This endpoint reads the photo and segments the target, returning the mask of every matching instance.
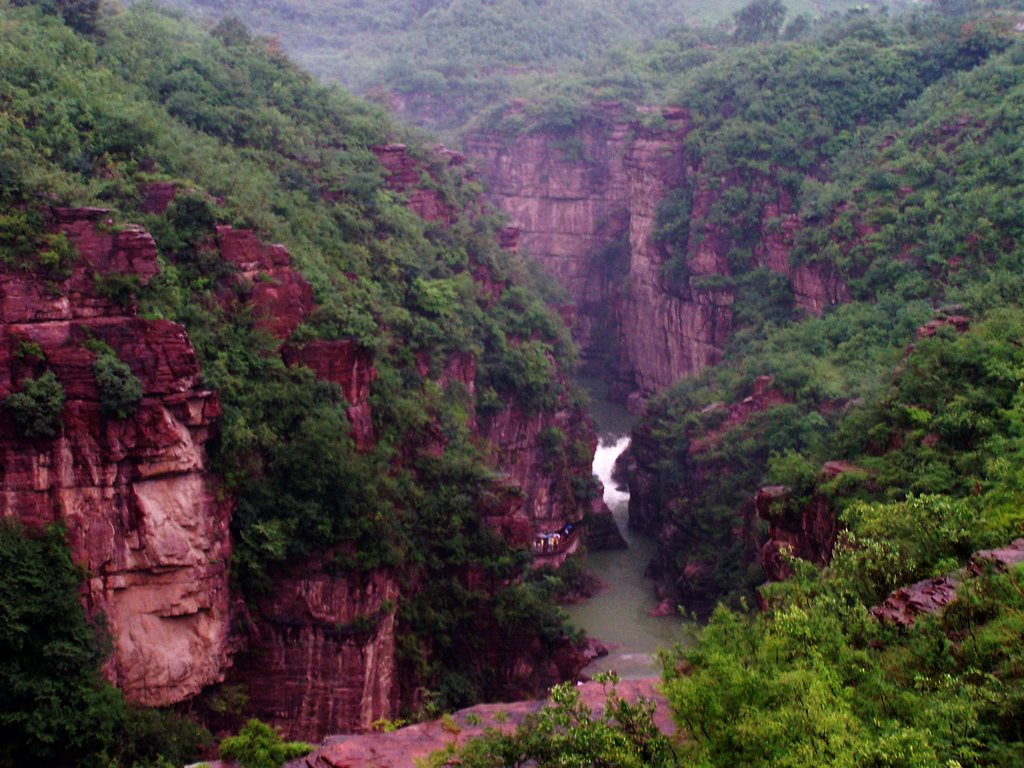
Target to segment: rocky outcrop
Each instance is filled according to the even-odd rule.
[[[755,495],[754,502],[758,517],[768,523],[767,539],[760,550],[761,562],[769,581],[780,581],[789,577],[793,571],[786,561],[791,556],[822,566],[830,562],[838,531],[838,519],[827,495],[817,490],[805,504],[792,499],[791,491],[783,486],[769,486],[759,489]],[[843,475],[864,473],[851,462],[831,461],[824,464],[818,479],[818,487]]]
[[[351,766],[376,766],[380,768],[414,768],[429,755],[450,745],[461,745],[470,739],[484,735],[490,729],[510,733],[529,716],[540,712],[545,705],[545,701],[533,700],[498,704],[484,704],[455,712],[450,719],[426,722],[401,728],[390,733],[372,733],[359,736],[345,736],[328,739],[325,745],[299,763],[312,768],[347,768]],[[675,732],[667,702],[658,691],[659,680],[655,677],[621,681],[615,685],[617,694],[624,700],[633,703],[642,699],[655,702],[655,723],[662,732],[672,736]],[[605,687],[598,683],[586,683],[576,687],[583,703],[598,717],[605,704]]]
[[[441,222],[451,226],[458,218],[458,212],[437,187],[438,180],[428,167],[426,162],[413,156],[405,144],[392,143],[371,148],[385,172],[385,188],[405,196],[407,207],[427,222]],[[463,155],[440,146],[434,149],[432,160],[442,166],[461,166],[466,159]]]
[[[295,330],[312,312],[315,307],[312,287],[292,265],[290,255],[284,246],[275,244],[265,245],[254,232],[225,225],[216,227],[216,241],[222,259],[237,270],[232,281],[235,291],[252,311],[258,327],[278,339],[287,340]]]
[[[60,521],[65,525],[73,557],[88,573],[82,592],[89,615],[104,617],[113,641],[113,652],[103,671],[132,701],[156,707],[180,702],[222,678],[227,659],[228,615],[229,503],[218,498],[215,481],[207,469],[205,447],[220,411],[216,395],[199,387],[199,365],[184,329],[173,322],[140,320],[131,305],[123,306],[96,288],[112,275],[134,275],[143,283],[157,273],[156,248],[150,235],[138,227],[113,228],[102,209],[57,209],[52,223],[72,241],[78,253],[67,278],[0,270],[0,400],[21,389],[25,380],[51,370],[66,392],[59,433],[53,438],[24,439],[5,409],[0,411],[0,513],[34,526]],[[140,381],[144,397],[133,415],[120,420],[103,413],[92,367],[96,356],[86,345],[97,340],[110,347]]]
[[[317,740],[328,733],[365,729],[376,719],[394,717],[403,692],[396,682],[395,610],[401,599],[397,574],[334,574],[312,562],[275,577],[273,591],[250,609],[244,640],[247,650],[239,656],[229,682],[245,684],[252,710],[290,736]],[[460,386],[471,404],[467,427],[488,447],[498,477],[492,504],[480,514],[512,544],[531,547],[537,532],[581,522],[591,502],[577,498],[572,477],[589,478],[589,457],[567,451],[553,462],[540,445],[540,433],[557,429],[568,447],[583,444],[592,452],[594,436],[584,414],[564,397],[555,412],[530,414],[511,402],[485,419],[472,412],[477,372],[475,357],[464,352],[436,362],[423,352],[414,357],[417,375],[443,389]],[[292,266],[286,248],[263,244],[253,232],[218,226],[215,242],[224,260],[237,270],[223,299],[251,312],[258,326],[281,341],[280,352],[287,365],[302,365],[341,388],[356,448],[366,452],[375,446],[370,396],[376,373],[371,352],[350,340],[294,340],[294,331],[315,309],[312,288]],[[492,668],[503,671],[504,695],[523,695],[572,676],[587,663],[576,644],[568,641],[546,659],[542,649],[525,645],[490,661]],[[448,225],[456,219],[440,192],[422,182],[431,173],[428,164],[412,157],[404,145],[389,145],[374,149],[385,170],[389,188],[404,195],[409,208],[426,220]],[[418,455],[442,456],[447,444],[441,429],[427,430],[404,444],[398,462],[411,461]],[[503,288],[483,266],[475,274],[486,296],[499,297]],[[459,164],[459,156],[436,149],[432,162]],[[497,638],[493,648],[505,648],[504,638]]]
[[[713,287],[701,287],[699,277],[729,274],[725,254],[715,252],[710,246],[716,241],[712,234],[689,254],[687,262],[692,277],[685,291],[673,293],[666,289],[663,273],[671,253],[655,242],[658,208],[671,191],[684,183],[687,173],[687,161],[681,140],[689,130],[689,117],[684,111],[666,110],[661,115],[667,127],[655,130],[636,127],[624,158],[629,194],[629,235],[630,259],[627,279],[628,289],[620,299],[618,314],[619,326],[620,370],[641,393],[647,395],[664,390],[677,379],[692,376],[717,362],[732,329],[732,293]]]
[[[921,581],[893,592],[882,604],[871,609],[870,613],[880,621],[902,626],[910,626],[919,616],[940,613],[956,599],[958,587],[966,580],[992,568],[1003,573],[1012,566],[1024,562],[1024,537],[1003,548],[975,552],[968,567],[955,574]]]
[[[484,421],[480,433],[493,447],[495,464],[503,474],[502,483],[518,489],[515,506],[510,512],[513,519],[522,518],[523,524],[509,528],[519,530],[530,538],[512,542],[531,547],[536,535],[560,530],[568,523],[579,524],[591,507],[585,500],[576,499],[573,478],[584,480],[590,477],[589,457],[596,446],[596,439],[583,410],[565,404],[553,413],[527,414],[514,403]],[[563,451],[557,456],[553,456],[541,446],[541,433],[554,431],[563,436]],[[590,455],[573,455],[573,446],[581,444],[589,449]],[[575,547],[559,551],[559,562],[574,551]]]

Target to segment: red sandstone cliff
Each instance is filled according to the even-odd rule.
[[[796,557],[823,567],[830,562],[839,527],[837,515],[827,496],[821,491],[816,491],[806,503],[794,503],[790,490],[783,486],[767,486],[758,490],[753,500],[758,516],[770,525],[760,552],[761,563],[769,580],[778,581],[788,578],[793,573],[785,557]],[[855,464],[843,461],[829,461],[823,466],[818,480],[819,486],[842,475],[863,473]]]
[[[401,598],[397,574],[328,575],[314,563],[305,563],[279,575],[273,591],[251,608],[245,641],[247,647],[230,679],[247,685],[252,710],[290,736],[308,738],[368,727],[375,720],[396,715],[400,692],[397,682],[395,609]],[[564,396],[554,413],[527,414],[513,402],[484,419],[470,413],[470,427],[490,449],[494,468],[500,475],[494,508],[480,512],[511,544],[531,547],[537,534],[580,522],[593,503],[577,497],[572,477],[590,477],[589,458],[569,453],[553,464],[537,440],[541,432],[555,427],[566,436],[566,444],[583,443],[592,451],[595,438],[585,415]],[[223,259],[237,269],[223,300],[241,303],[251,310],[259,326],[281,341],[281,355],[287,364],[308,366],[318,377],[338,384],[349,404],[348,413],[357,449],[370,450],[375,444],[370,394],[376,374],[371,353],[348,340],[290,341],[293,331],[316,309],[311,286],[293,267],[284,247],[263,244],[253,232],[218,226],[215,241]],[[459,164],[461,156],[438,149],[429,161],[413,158],[404,145],[391,144],[374,149],[384,168],[387,188],[404,196],[409,209],[428,221],[450,226],[457,214],[438,190],[422,181],[440,167]],[[534,659],[531,648],[521,648],[518,656],[493,660],[495,665],[507,665],[510,690],[518,694],[541,688],[573,674],[587,662],[569,643],[564,659]],[[456,383],[472,396],[476,388],[476,359],[463,353],[438,364],[434,383],[442,389]],[[441,454],[446,447],[442,433],[428,435],[408,445],[406,450]],[[496,300],[504,289],[483,266],[473,273],[486,295]],[[422,353],[417,358],[418,372],[425,380],[431,377],[432,362]],[[558,562],[572,549],[568,547],[546,559]]]
[[[328,575],[320,562],[311,560],[275,582],[274,592],[261,598],[254,608],[247,653],[240,655],[232,679],[245,681],[254,715],[296,737],[318,739],[330,733],[367,729],[376,720],[393,717],[397,714],[396,648],[395,615],[400,594],[395,575],[382,571],[360,576],[341,577]]]
[[[556,135],[539,131],[508,138],[497,133],[475,133],[465,139],[468,154],[476,162],[495,202],[519,231],[519,249],[536,261],[569,292],[575,317],[574,335],[586,355],[605,359],[612,345],[623,395],[634,389],[646,396],[663,390],[678,378],[694,376],[717,361],[733,330],[734,289],[727,282],[706,279],[732,276],[728,256],[736,243],[711,214],[727,190],[743,181],[727,176],[707,181],[684,143],[691,126],[685,109],[654,109],[648,122],[631,118],[619,104],[595,104],[597,117],[581,123],[573,132]],[[798,309],[819,314],[826,306],[850,299],[845,285],[826,265],[791,265],[788,256],[800,223],[787,192],[768,174],[754,183],[751,194],[766,201],[760,214],[758,240],[753,250],[751,268],[763,267],[788,277]],[[667,286],[663,268],[673,256],[671,248],[655,241],[658,207],[673,189],[690,187],[694,226],[681,254],[689,273],[685,286]]]
[[[20,271],[0,270],[0,401],[19,389],[23,380],[51,370],[67,391],[60,432],[54,439],[24,439],[6,412],[0,412],[0,515],[17,517],[31,526],[63,521],[74,559],[89,572],[82,594],[89,614],[104,615],[113,640],[113,652],[104,672],[131,700],[148,705],[166,705],[184,700],[222,677],[227,658],[228,612],[229,504],[217,499],[214,478],[207,472],[204,446],[220,411],[216,395],[199,387],[199,366],[185,331],[176,323],[138,319],[134,307],[125,308],[97,293],[94,276],[132,274],[145,281],[157,273],[156,248],[150,235],[135,226],[111,230],[101,209],[57,209],[54,224],[76,247],[78,256],[67,279],[56,281]],[[92,367],[95,355],[84,346],[92,338],[108,344],[141,382],[144,396],[137,412],[125,420],[103,415]],[[23,353],[27,345],[37,345],[44,358]]]

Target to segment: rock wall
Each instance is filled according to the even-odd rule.
[[[537,262],[566,290],[574,309],[574,336],[585,353],[597,353],[596,346],[608,340],[596,337],[598,329],[606,325],[610,308],[608,298],[613,292],[608,270],[599,265],[601,251],[626,236],[629,226],[629,186],[623,162],[631,127],[616,107],[608,107],[611,119],[585,122],[571,137],[555,137],[542,133],[523,134],[511,140],[497,133],[472,134],[465,139],[466,152],[475,163],[496,205],[508,216],[511,225],[519,231],[518,249]]]
[[[144,282],[157,273],[156,248],[149,234],[137,227],[112,229],[101,209],[58,209],[53,223],[76,247],[78,256],[67,278],[0,269],[0,401],[21,388],[24,380],[52,370],[67,392],[59,435],[52,439],[22,437],[5,408],[0,413],[0,513],[34,526],[63,521],[74,559],[89,573],[82,592],[89,615],[104,616],[113,640],[113,652],[104,672],[135,703],[160,706],[181,702],[222,677],[227,662],[229,598],[227,575],[230,504],[217,498],[215,479],[207,472],[205,447],[220,411],[216,395],[199,387],[199,364],[183,327],[172,322],[140,320],[133,306],[121,306],[97,292],[95,277],[131,273]],[[109,345],[142,383],[143,399],[135,415],[118,420],[102,413],[92,367],[95,357],[84,345],[94,339]]]
[[[251,627],[247,652],[239,658],[235,679],[245,680],[254,714],[295,738],[318,739],[332,732],[368,729],[375,720],[395,717],[397,704],[395,615],[400,594],[396,579],[388,572],[377,572],[361,577],[338,578],[328,575],[320,562],[309,562],[277,581],[273,593],[260,600],[254,610],[258,618]]]
[[[831,304],[849,300],[848,288],[826,264],[792,265],[788,257],[801,224],[789,193],[769,174],[750,183],[729,175],[709,178],[684,143],[691,128],[688,112],[676,108],[647,109],[643,120],[627,115],[620,104],[593,104],[593,116],[568,133],[534,132],[509,137],[496,132],[472,134],[464,139],[468,155],[475,161],[494,201],[519,231],[518,248],[541,265],[568,293],[575,338],[588,358],[612,364],[623,398],[633,390],[645,397],[661,391],[679,378],[693,376],[717,362],[733,330],[735,290],[726,278],[733,277],[729,256],[736,243],[715,212],[726,190],[741,184],[763,202],[749,268],[766,268],[789,279],[797,308],[818,314]],[[658,207],[673,190],[684,188],[690,192],[692,229],[687,243],[668,245],[656,241]],[[685,260],[687,279],[681,285],[670,285],[664,269],[673,258]]]
[[[150,706],[179,703],[222,681],[245,685],[249,709],[293,736],[317,739],[328,733],[362,728],[398,712],[395,612],[401,597],[399,573],[333,574],[316,557],[279,574],[272,592],[246,608],[228,593],[231,500],[223,498],[207,468],[206,447],[221,412],[216,394],[201,389],[199,364],[183,327],[172,322],[141,320],[130,298],[123,306],[101,289],[105,278],[134,276],[144,284],[158,272],[154,239],[138,226],[115,226],[102,209],[54,210],[53,228],[66,234],[79,253],[68,277],[0,270],[0,400],[22,388],[24,380],[52,370],[67,393],[58,436],[51,439],[21,437],[8,411],[0,408],[0,513],[36,526],[63,520],[74,557],[90,573],[82,594],[90,614],[105,616],[115,647],[105,673],[134,701]],[[370,394],[377,375],[372,352],[349,340],[295,340],[295,331],[316,309],[314,293],[283,246],[263,243],[255,232],[219,225],[202,247],[216,251],[232,270],[216,292],[226,309],[251,312],[257,327],[277,339],[284,363],[309,367],[318,377],[340,385],[357,450],[370,451],[375,444]],[[571,481],[589,478],[589,456],[568,450],[555,461],[541,449],[539,435],[555,427],[566,435],[566,445],[593,448],[594,434],[582,411],[563,393],[561,405],[549,414],[528,414],[512,402],[486,419],[473,417],[471,426],[488,446],[501,481],[496,484],[494,509],[480,510],[513,543],[530,546],[537,533],[579,522],[590,512],[600,512]],[[456,212],[433,184],[424,184],[424,167],[397,144],[379,149],[388,185],[422,218],[446,226],[457,220]],[[122,420],[103,414],[93,371],[95,340],[109,346],[141,382],[144,396],[136,414]],[[563,658],[540,660],[531,647],[501,659],[517,692],[533,690],[569,676],[586,663],[574,644],[566,641]],[[475,359],[458,354],[442,366],[440,385],[459,383],[473,394],[476,374]],[[173,184],[158,184],[142,190],[146,211],[159,216],[177,195]],[[485,295],[497,299],[505,286],[483,266],[474,273]],[[431,164],[458,165],[460,156],[440,150]]]
[[[514,493],[501,494],[504,503],[497,505],[489,517],[493,526],[515,545],[530,546],[536,535],[559,530],[569,523],[579,523],[586,517],[611,518],[596,487],[596,502],[581,496],[572,480],[585,481],[591,476],[590,461],[596,446],[596,435],[584,410],[567,398],[568,382],[562,378],[563,394],[554,412],[528,413],[511,398],[499,412],[482,419],[471,413],[471,429],[488,444],[495,469],[502,475],[501,485]],[[404,144],[389,144],[372,149],[384,167],[387,188],[405,195],[407,207],[429,222],[453,223],[458,216],[435,188],[423,188],[425,178],[435,178],[438,168],[463,166],[466,157],[443,147],[435,147],[429,158],[413,158]],[[573,200],[558,197],[567,188],[557,179],[572,166],[547,156],[548,167],[513,171],[513,176],[527,177],[535,173],[546,173],[562,214],[588,221],[599,214],[592,207],[573,213]],[[445,361],[436,382],[442,389],[454,382],[462,385],[471,396],[476,392],[476,361],[465,353]],[[558,242],[546,240],[544,233],[535,233],[529,243],[544,243],[554,248],[555,260],[578,268],[579,254],[572,237],[558,236]],[[495,282],[488,268],[480,266],[473,274],[483,293],[497,301],[505,284]],[[564,436],[564,450],[558,458],[547,455],[540,444],[540,435],[554,429]],[[620,139],[602,137],[592,136],[593,148],[611,163]],[[525,245],[514,233],[504,230],[499,233],[499,243],[506,245]],[[545,564],[557,564],[576,548],[575,538],[572,547],[560,550],[555,558],[545,558]],[[429,376],[431,360],[419,360],[419,375]],[[586,451],[578,455],[571,448],[586,445]],[[440,443],[431,449],[444,450]],[[597,206],[606,211],[610,204]],[[570,254],[564,260],[557,254]]]
[[[315,563],[305,563],[276,578],[274,590],[249,611],[244,653],[240,655],[229,681],[245,684],[253,711],[292,738],[318,739],[330,733],[366,729],[374,720],[396,716],[402,688],[396,679],[396,608],[402,598],[398,574],[381,572],[363,576],[330,575]],[[512,544],[530,547],[536,534],[580,522],[588,512],[601,513],[590,501],[577,499],[572,477],[590,478],[589,461],[596,439],[585,414],[565,396],[553,413],[528,414],[512,402],[486,419],[471,413],[469,427],[489,448],[493,466],[500,475],[493,507],[480,512]],[[339,384],[349,406],[347,412],[357,450],[369,451],[375,444],[370,393],[377,375],[371,352],[348,340],[290,341],[293,331],[316,309],[311,287],[291,265],[291,258],[282,246],[263,244],[253,232],[218,226],[214,242],[224,260],[238,269],[222,298],[251,310],[259,325],[281,341],[281,355],[288,365],[307,365],[319,378]],[[403,196],[411,211],[434,224],[451,225],[459,215],[435,187],[423,182],[445,167],[460,165],[462,156],[439,147],[427,160],[413,157],[404,145],[392,144],[373,148],[384,169],[386,187]],[[563,659],[542,660],[528,647],[515,656],[493,660],[507,668],[511,692],[535,691],[574,674],[587,662],[572,644],[567,642]],[[472,397],[476,389],[476,360],[469,353],[434,362],[422,353],[416,357],[417,373],[443,389],[457,383]],[[554,427],[564,433],[567,445],[582,443],[590,452],[583,458],[569,452],[555,463],[543,452],[537,436]],[[406,451],[441,454],[446,449],[443,434],[428,430],[421,440],[407,444]],[[498,299],[504,287],[484,266],[474,273],[484,295]]]
[[[769,523],[767,537],[760,550],[760,561],[769,580],[780,581],[790,577],[792,570],[786,561],[786,557],[796,557],[823,567],[830,562],[839,529],[839,520],[829,499],[823,492],[815,492],[805,504],[793,504],[789,489],[784,486],[767,486],[758,490],[754,497],[754,504],[759,518]],[[855,464],[843,461],[830,461],[825,463],[819,476],[819,485],[846,474],[864,474]]]
[[[329,733],[366,728],[377,719],[394,717],[397,712],[395,613],[400,594],[396,575],[384,572],[369,574],[333,574],[316,558],[276,575],[273,590],[249,607],[236,609],[239,652],[227,682],[244,686],[248,699],[248,710],[291,738],[318,739]],[[377,375],[372,353],[350,339],[291,341],[293,332],[316,308],[312,287],[294,266],[285,246],[264,243],[255,232],[219,225],[213,241],[224,261],[236,268],[221,299],[251,311],[258,327],[280,340],[279,351],[286,364],[307,366],[321,379],[338,384],[348,405],[347,413],[356,450],[369,451],[375,444],[370,393]]]

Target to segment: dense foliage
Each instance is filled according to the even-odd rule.
[[[36,378],[27,379],[23,382],[22,389],[6,398],[3,405],[9,411],[25,437],[32,438],[40,437],[47,438],[54,438],[59,432],[61,415],[66,396],[64,389],[52,372],[48,371]]]
[[[640,97],[644,79],[629,71],[640,64],[634,48],[645,44],[662,51],[666,34],[688,35],[686,25],[701,29],[701,34],[711,40],[731,40],[735,13],[740,19],[744,0],[727,0],[711,4],[697,0],[674,0],[670,2],[591,0],[390,0],[367,5],[357,0],[336,0],[326,3],[297,0],[226,2],[219,0],[163,0],[171,6],[219,20],[234,14],[262,33],[276,36],[293,57],[317,74],[394,103],[418,123],[455,133],[482,111],[513,99],[562,101],[582,95],[587,74],[599,69],[608,75],[599,90],[634,88],[631,97]],[[858,5],[848,0],[790,1],[789,13],[804,20]]]
[[[858,588],[865,568],[873,565],[861,550],[839,550],[833,564],[822,574],[807,568],[791,581],[766,592],[771,608],[755,616],[718,609],[702,632],[696,649],[667,657],[667,692],[675,718],[689,737],[683,748],[687,764],[706,766],[912,766],[1016,766],[1024,756],[1022,670],[1019,637],[1024,628],[1024,596],[1019,587],[1023,569],[1007,574],[986,573],[962,585],[957,601],[940,617],[923,619],[907,631],[884,626],[866,613],[873,595]]]
[[[286,762],[305,755],[312,751],[312,745],[300,742],[286,742],[272,728],[258,720],[251,720],[236,735],[223,740],[219,747],[219,753],[222,758],[235,761],[241,768],[278,768]]]
[[[1003,500],[977,501],[994,482],[1010,482],[999,455],[1012,449],[1018,362],[1011,339],[1019,335],[1020,219],[1014,212],[1022,181],[1006,147],[1024,119],[1016,110],[1021,51],[1008,30],[1013,17],[995,14],[971,24],[929,13],[893,22],[854,15],[802,42],[758,46],[759,55],[695,69],[682,79],[677,100],[693,109],[695,130],[686,141],[701,163],[689,188],[669,198],[661,213],[661,235],[682,270],[682,285],[696,283],[683,269],[694,232],[713,231],[728,244],[731,275],[720,282],[735,291],[735,332],[722,364],[703,378],[681,383],[654,407],[643,429],[649,454],[662,457],[656,480],[681,545],[661,555],[665,570],[679,574],[688,564],[708,564],[715,596],[751,588],[762,578],[749,543],[731,533],[756,488],[767,483],[788,485],[795,505],[810,501],[823,461],[840,458],[856,463],[866,474],[817,488],[840,511],[853,502],[902,503],[908,494],[945,494],[972,507],[973,529],[954,554],[962,559],[971,545],[992,543],[1021,529]],[[801,322],[786,281],[750,266],[772,225],[761,212],[784,195],[801,220],[789,268],[811,265],[843,277],[855,301]],[[739,401],[750,394],[755,378],[767,374],[782,401],[730,428],[719,428],[728,409],[714,405]],[[707,216],[683,218],[695,191],[714,184],[722,179]],[[917,328],[934,318],[936,327],[907,354]],[[961,337],[954,330],[964,313],[975,325]],[[908,572],[912,577],[928,572],[934,560]],[[851,512],[847,523],[856,530],[861,517]]]
[[[132,221],[148,227],[158,243],[161,273],[146,286],[109,277],[96,289],[126,304],[136,299],[144,316],[183,322],[200,359],[204,385],[217,390],[224,410],[217,437],[209,446],[212,463],[238,504],[232,522],[235,582],[245,595],[254,596],[271,587],[275,574],[308,557],[321,558],[332,572],[357,575],[391,568],[404,587],[399,612],[402,669],[408,697],[446,708],[475,700],[500,684],[501,670],[475,660],[488,632],[506,641],[511,652],[537,641],[545,649],[566,637],[562,617],[542,592],[515,584],[530,554],[512,549],[482,522],[480,512],[495,500],[493,461],[471,427],[472,417],[489,418],[516,396],[523,410],[537,414],[565,404],[568,394],[559,378],[573,366],[573,347],[560,323],[528,287],[522,266],[494,243],[495,218],[479,208],[477,185],[430,157],[408,136],[441,198],[466,214],[450,227],[424,222],[383,186],[383,171],[370,147],[393,139],[398,131],[379,109],[313,81],[270,44],[229,23],[207,32],[146,6],[106,15],[93,36],[79,35],[48,7],[0,6],[0,132],[0,256],[7,266],[34,271],[45,281],[75,255],[47,230],[48,205],[96,205],[111,209],[114,226]],[[287,243],[297,267],[312,284],[318,309],[291,338],[296,345],[314,339],[353,339],[372,357],[378,374],[372,393],[374,449],[357,452],[340,390],[302,367],[286,367],[272,340],[238,300],[246,295],[212,245],[215,224],[251,227],[266,240]],[[139,382],[108,348],[88,340],[104,409],[111,418],[129,417],[140,400]],[[44,372],[5,403],[28,434],[51,437],[63,397]],[[476,400],[460,382],[437,384],[448,358],[455,353],[476,356]],[[172,181],[180,191],[165,213],[151,216],[140,211],[141,188],[155,181]],[[473,273],[487,275],[495,288],[482,291]],[[465,586],[468,571],[484,574],[476,587]]]

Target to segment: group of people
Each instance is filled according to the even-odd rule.
[[[533,547],[536,554],[553,554],[559,552],[568,541],[576,526],[576,523],[567,523],[560,531],[536,534]]]

